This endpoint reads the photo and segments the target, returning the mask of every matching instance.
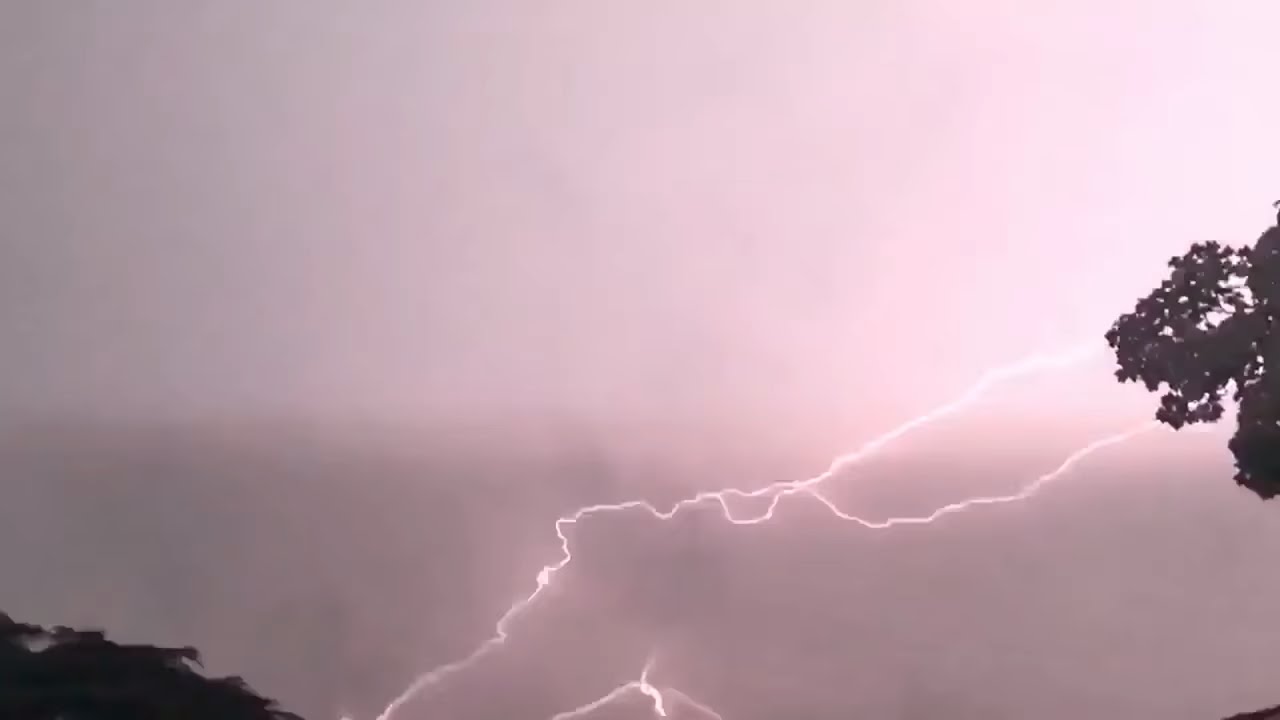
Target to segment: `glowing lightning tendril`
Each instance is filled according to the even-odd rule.
[[[555,575],[573,560],[566,528],[592,515],[640,509],[660,520],[669,520],[682,510],[710,500],[720,504],[723,517],[734,525],[754,525],[771,519],[782,497],[804,493],[818,500],[837,517],[875,530],[901,525],[928,524],[944,516],[978,506],[1010,503],[1027,499],[1089,455],[1105,447],[1121,443],[1156,427],[1154,422],[1095,441],[1071,454],[1061,465],[1012,494],[971,498],[948,504],[924,516],[894,517],[876,523],[844,512],[815,488],[841,471],[869,457],[905,435],[974,404],[994,386],[1020,376],[1070,366],[1097,354],[1102,349],[1089,342],[1055,354],[1038,354],[1012,364],[988,371],[955,400],[922,414],[873,439],[855,451],[835,458],[824,472],[805,480],[777,482],[755,490],[731,488],[702,492],[677,502],[666,512],[647,501],[639,500],[586,506],[556,520],[554,527],[562,549],[559,561],[543,567],[536,576],[536,587],[530,594],[515,602],[497,621],[494,634],[462,659],[432,669],[417,677],[400,695],[390,702],[376,720],[388,720],[403,704],[426,688],[476,663],[507,641],[510,623],[528,609],[549,585]],[[552,720],[577,718],[630,692],[638,692],[653,699],[655,714],[666,717],[663,694],[647,681],[653,661],[647,662],[639,679],[622,685],[596,700],[555,716]],[[736,517],[728,505],[729,496],[741,498],[771,497],[763,513],[749,517]],[[712,717],[719,718],[718,714],[675,690],[667,691]]]
[[[653,666],[654,660],[652,655],[645,665],[638,679],[619,686],[600,698],[568,711],[556,714],[549,720],[570,720],[587,714],[613,701],[630,692],[637,692],[652,699],[654,713],[660,717],[668,717],[663,695],[650,682],[648,678]]]
[[[649,682],[649,673],[653,670],[654,659],[651,654],[638,679],[620,685],[601,697],[570,710],[556,714],[549,720],[570,720],[584,716],[632,692],[638,693],[651,699],[654,713],[659,717],[669,717],[669,709],[663,692]],[[696,701],[686,694],[673,688],[667,688],[665,692],[682,704],[690,706],[703,715],[714,720],[723,720],[721,715],[709,707]]]

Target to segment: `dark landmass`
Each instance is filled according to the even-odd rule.
[[[10,720],[215,720],[302,720],[298,716],[280,709],[275,701],[257,694],[239,677],[208,678],[197,671],[201,656],[193,647],[171,648],[113,642],[101,631],[77,630],[62,626],[47,628],[17,621],[0,611],[0,717]]]

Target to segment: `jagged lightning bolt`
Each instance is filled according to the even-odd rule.
[[[654,663],[654,658],[652,654],[645,664],[638,679],[620,685],[599,698],[568,711],[562,712],[552,716],[551,720],[569,720],[583,716],[631,692],[637,692],[651,699],[653,703],[653,712],[660,717],[667,717],[667,711],[664,698],[661,692],[651,684],[648,678]]]
[[[1050,483],[1059,478],[1088,456],[1107,447],[1123,443],[1162,426],[1158,421],[1148,421],[1127,430],[1100,438],[1076,450],[1051,472],[1042,475],[1010,494],[973,497],[944,505],[925,515],[892,517],[879,521],[870,521],[843,511],[832,501],[815,489],[808,490],[808,494],[820,502],[834,515],[842,520],[856,523],[868,529],[881,530],[901,525],[921,525],[931,523],[943,517],[979,506],[997,505],[1023,501],[1029,499]]]
[[[553,716],[550,720],[568,720],[584,716],[618,699],[631,692],[638,691],[642,688],[642,682],[638,680],[626,683],[617,687],[608,693],[595,700],[568,711],[562,712]],[[655,706],[655,713],[665,717],[665,711]],[[643,681],[646,686],[648,681]]]
[[[434,668],[419,676],[377,716],[377,720],[388,720],[405,703],[424,689],[478,662],[508,639],[510,624],[537,600],[556,574],[573,560],[566,528],[594,515],[640,509],[660,520],[669,520],[682,510],[707,501],[717,501],[726,520],[737,525],[752,525],[771,519],[783,497],[803,492],[817,498],[840,517],[873,528],[898,524],[920,524],[974,505],[1016,501],[1024,497],[979,498],[947,506],[926,518],[904,518],[878,523],[872,523],[844,513],[823,496],[815,492],[815,487],[845,469],[875,454],[891,443],[920,428],[960,411],[981,399],[992,387],[1017,377],[1078,364],[1101,352],[1103,348],[1094,341],[1077,344],[1057,353],[1035,354],[1017,362],[989,370],[958,397],[943,405],[913,418],[890,431],[872,439],[853,452],[839,456],[821,473],[805,480],[777,482],[755,490],[732,488],[701,492],[679,501],[665,512],[645,499],[585,506],[555,520],[554,529],[560,542],[561,556],[556,562],[545,566],[537,573],[535,590],[509,607],[496,623],[494,634],[461,659]],[[757,498],[770,496],[770,501],[763,513],[750,517],[736,517],[728,505],[728,497]],[[1046,475],[1023,491],[1028,495],[1053,478]],[[1098,448],[1096,443],[1073,455],[1068,465]],[[621,694],[642,686],[627,684],[613,692]],[[1103,444],[1113,444],[1121,439],[1106,439]]]
[[[1089,456],[1107,447],[1123,443],[1161,426],[1158,422],[1152,421],[1096,440],[1076,450],[1051,471],[1042,475],[1010,494],[974,497],[945,505],[925,515],[891,517],[881,521],[871,521],[845,512],[815,489],[807,492],[827,507],[831,513],[842,520],[854,522],[868,529],[883,530],[902,525],[922,525],[934,522],[948,515],[977,507],[1024,501],[1032,497],[1050,483],[1064,475]],[[600,698],[555,716],[550,720],[567,720],[583,716],[634,690],[654,698],[654,712],[661,717],[666,717],[667,713],[662,694],[646,681],[651,667],[649,662],[639,679],[619,686]],[[667,688],[667,693],[694,707],[705,715],[721,720],[722,716],[711,708],[693,700],[677,689]]]
[[[660,717],[668,717],[668,708],[665,696],[657,687],[651,684],[649,677],[654,665],[654,658],[652,654],[646,662],[638,679],[620,685],[601,697],[570,710],[556,714],[549,720],[570,720],[584,716],[616,700],[629,693],[635,692],[652,699],[654,714]],[[719,720],[723,720],[722,716],[709,707],[693,699],[686,694],[673,688],[667,688],[666,693],[671,695],[682,704],[692,707],[705,716]]]

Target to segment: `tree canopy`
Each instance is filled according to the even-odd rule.
[[[1156,419],[1175,429],[1191,424],[1216,422],[1223,417],[1228,397],[1236,403],[1237,430],[1228,444],[1236,466],[1235,481],[1267,500],[1280,492],[1280,315],[1280,218],[1251,246],[1233,247],[1210,241],[1193,244],[1185,254],[1169,259],[1170,276],[1137,303],[1133,311],[1119,317],[1105,336],[1119,363],[1115,375],[1120,382],[1140,382],[1151,392],[1162,391]]]
[[[297,716],[279,709],[274,701],[256,694],[241,678],[208,678],[197,672],[200,657],[193,647],[172,648],[114,643],[97,631],[81,631],[63,627],[45,628],[15,621],[0,611],[0,718],[19,720],[302,720]]]

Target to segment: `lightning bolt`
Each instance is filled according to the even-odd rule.
[[[397,710],[419,693],[458,672],[466,670],[507,642],[511,625],[547,590],[556,574],[569,565],[573,557],[567,529],[592,516],[639,509],[660,520],[669,520],[682,510],[712,500],[720,505],[723,517],[733,525],[754,525],[772,519],[782,498],[803,493],[824,504],[836,517],[873,529],[886,529],[893,526],[928,524],[945,516],[977,506],[1011,503],[1027,499],[1093,452],[1125,441],[1156,426],[1154,422],[1095,441],[1071,454],[1058,468],[1009,495],[977,497],[946,505],[925,516],[896,517],[874,523],[845,512],[818,491],[817,486],[840,472],[868,458],[909,433],[961,411],[979,401],[994,387],[1018,377],[1076,365],[1100,353],[1103,349],[1090,340],[1055,353],[1035,354],[1016,362],[989,370],[955,399],[918,416],[869,441],[855,451],[836,457],[824,471],[807,479],[777,482],[755,490],[732,488],[701,492],[677,502],[666,512],[645,499],[584,506],[556,520],[553,527],[560,543],[560,558],[539,570],[533,592],[513,603],[497,621],[492,635],[461,659],[434,668],[422,674],[388,704],[376,720],[390,720]],[[556,716],[556,720],[578,717],[632,691],[654,698],[656,714],[666,715],[661,693],[648,682],[649,663],[639,679],[622,685],[597,700]],[[727,500],[731,497],[749,499],[769,496],[769,503],[762,513],[746,517],[735,516]],[[720,717],[708,708],[698,706],[711,715]]]
[[[630,693],[638,693],[651,699],[654,714],[660,717],[669,717],[669,709],[663,693],[650,683],[649,676],[656,661],[652,654],[646,662],[638,679],[620,685],[601,697],[572,709],[552,716],[549,720],[572,720],[586,715]],[[695,700],[686,694],[673,688],[667,688],[666,692],[681,703],[692,707],[705,716],[719,720],[723,720],[722,716],[709,707]]]
[[[551,720],[571,720],[585,715],[616,700],[626,694],[633,692],[637,692],[651,699],[653,704],[653,712],[660,717],[668,717],[665,700],[661,692],[651,684],[648,678],[654,664],[654,658],[652,654],[646,662],[638,679],[620,685],[599,698],[568,711],[562,712],[552,716]]]
[[[1159,422],[1151,421],[1091,442],[1072,453],[1055,468],[1026,484],[1019,490],[1010,494],[974,497],[945,505],[925,515],[892,517],[876,523],[847,513],[814,489],[808,493],[827,507],[831,513],[842,520],[853,522],[871,530],[883,530],[902,525],[922,525],[932,523],[948,515],[981,506],[989,506],[1023,501],[1029,499],[1050,483],[1064,475],[1089,456],[1107,447],[1123,443],[1160,427]],[[568,720],[585,715],[633,691],[638,691],[654,699],[654,713],[661,717],[668,717],[662,694],[646,681],[652,665],[650,661],[646,666],[639,679],[619,686],[600,698],[566,712],[555,715],[551,720]],[[719,713],[673,688],[669,688],[666,692],[679,698],[708,716],[723,720]]]
[[[859,524],[868,529],[883,530],[902,525],[922,525],[932,523],[946,516],[977,507],[1005,504],[1028,500],[1050,483],[1058,479],[1087,457],[1107,447],[1127,442],[1138,436],[1161,427],[1158,421],[1148,421],[1126,430],[1106,436],[1091,442],[1073,452],[1053,470],[1036,478],[1011,494],[973,497],[944,505],[925,515],[891,517],[881,521],[870,521],[843,511],[832,501],[816,490],[810,490],[808,494],[821,503],[834,515],[842,520]]]

